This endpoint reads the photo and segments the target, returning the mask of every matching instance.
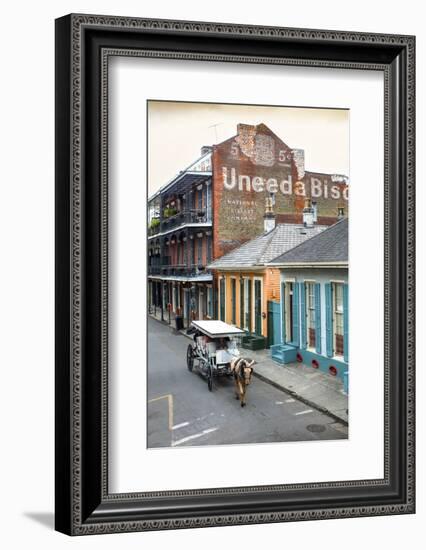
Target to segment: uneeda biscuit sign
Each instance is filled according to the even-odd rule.
[[[330,225],[342,215],[348,216],[348,176],[338,174],[325,174],[305,170],[305,157],[303,149],[292,149],[277,136],[265,124],[253,125],[238,124],[237,135],[214,147],[213,156],[214,191],[214,224],[216,253],[223,253],[263,232],[265,207],[266,198],[273,196],[274,210],[277,223],[302,223],[305,201],[308,197],[314,204],[316,223]]]

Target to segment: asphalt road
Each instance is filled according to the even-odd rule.
[[[242,408],[235,398],[233,379],[225,377],[214,379],[213,391],[209,392],[205,379],[195,371],[189,372],[186,365],[186,351],[190,340],[167,326],[149,317],[148,328],[148,447],[192,446],[249,443],[342,439],[347,438],[347,428],[322,413],[311,408],[282,391],[254,377],[248,389],[246,407]]]

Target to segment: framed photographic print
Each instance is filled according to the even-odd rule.
[[[74,535],[414,513],[414,328],[415,38],[405,36],[72,14],[56,20],[56,530]]]

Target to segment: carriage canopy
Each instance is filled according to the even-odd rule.
[[[195,321],[192,321],[192,325],[198,330],[207,336],[211,338],[218,338],[228,336],[234,336],[243,335],[244,331],[235,326],[231,325],[219,320],[199,320]]]

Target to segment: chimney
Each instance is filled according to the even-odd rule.
[[[303,179],[305,175],[305,154],[303,149],[293,149],[292,152],[294,163],[296,167],[297,172],[297,176],[299,180],[303,180]]]
[[[338,207],[338,220],[340,220],[345,217],[344,208],[345,207]]]
[[[274,197],[272,193],[271,193],[266,197],[265,202],[264,225],[264,232],[267,233],[271,231],[275,228],[276,217],[273,211],[273,203]]]
[[[311,201],[310,199],[305,199],[305,203],[303,211],[303,224],[304,226],[309,228],[314,226],[314,209],[312,208]]]

